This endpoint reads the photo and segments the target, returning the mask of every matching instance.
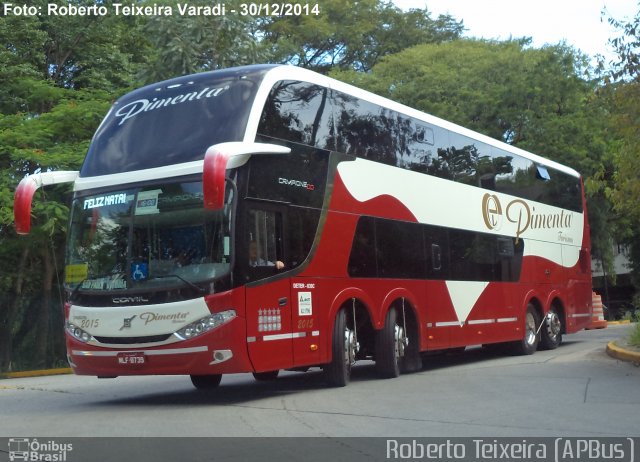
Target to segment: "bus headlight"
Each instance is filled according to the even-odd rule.
[[[228,311],[219,312],[203,318],[190,324],[175,332],[176,336],[183,340],[191,339],[220,326],[228,322],[236,317],[236,310],[226,310]]]
[[[85,331],[71,323],[67,321],[66,326],[66,331],[76,339],[84,343],[88,343],[91,339],[91,335]]]

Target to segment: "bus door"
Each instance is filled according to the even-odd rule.
[[[280,276],[287,268],[284,240],[284,222],[286,218],[286,207],[257,203],[248,209],[246,217],[245,232],[246,236],[247,276],[250,282],[246,286],[246,318],[249,356],[257,373],[292,367],[292,307],[290,278]]]

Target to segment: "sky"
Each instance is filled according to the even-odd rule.
[[[534,46],[538,47],[547,44],[557,44],[563,40],[593,58],[598,54],[604,55],[608,62],[616,56],[607,43],[610,37],[615,37],[617,33],[602,16],[602,11],[606,10],[605,18],[610,16],[620,20],[633,18],[640,7],[638,0],[451,0],[393,0],[394,4],[403,9],[428,7],[432,18],[448,13],[458,20],[463,19],[466,30],[465,36],[493,39],[503,39],[525,37],[532,37]]]

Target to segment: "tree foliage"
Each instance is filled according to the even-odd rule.
[[[170,16],[158,16],[149,18],[142,28],[150,46],[147,61],[139,76],[144,82],[149,83],[181,75],[242,65],[271,61],[270,48],[257,39],[263,22],[259,18],[248,15],[231,14],[223,16],[183,16],[175,14]],[[226,8],[240,10],[241,0],[233,0],[225,3]],[[211,6],[212,2],[208,0],[196,0],[188,3],[193,6]],[[175,1],[164,2],[175,5]]]
[[[611,44],[617,52],[618,58],[612,65],[611,70],[606,78],[607,83],[606,90],[611,111],[611,138],[615,140],[610,151],[611,169],[600,172],[595,178],[599,187],[605,191],[621,223],[621,241],[628,244],[631,263],[632,279],[637,290],[640,290],[640,224],[640,148],[640,2],[638,2],[638,10],[633,18],[623,22],[610,17],[609,22],[618,29],[619,35],[610,39]],[[636,295],[636,303],[640,303],[640,296]]]
[[[351,69],[362,72],[367,72],[384,56],[395,53],[414,45],[425,43],[439,43],[459,38],[463,30],[463,23],[447,15],[442,15],[433,20],[427,9],[414,9],[404,13],[392,4],[378,0],[360,0],[356,2],[345,0],[327,0],[321,3],[321,14],[283,17],[268,22],[264,28],[264,42],[271,45],[274,49],[273,59],[277,62],[289,63],[325,73],[334,68]]]

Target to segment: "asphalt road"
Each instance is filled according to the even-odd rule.
[[[388,380],[376,379],[372,364],[360,364],[354,369],[352,381],[346,388],[326,388],[319,371],[283,373],[275,382],[256,382],[250,374],[224,376],[220,387],[212,392],[202,393],[193,388],[188,377],[128,377],[102,380],[71,375],[0,380],[0,437],[155,436],[221,436],[268,437],[277,436],[334,437],[387,436],[422,437],[431,436],[454,437],[619,436],[639,436],[640,429],[640,368],[611,358],[605,352],[606,342],[623,336],[630,326],[611,326],[605,330],[586,331],[567,337],[559,349],[522,357],[491,354],[479,348],[469,349],[461,355],[431,357],[422,371]]]

